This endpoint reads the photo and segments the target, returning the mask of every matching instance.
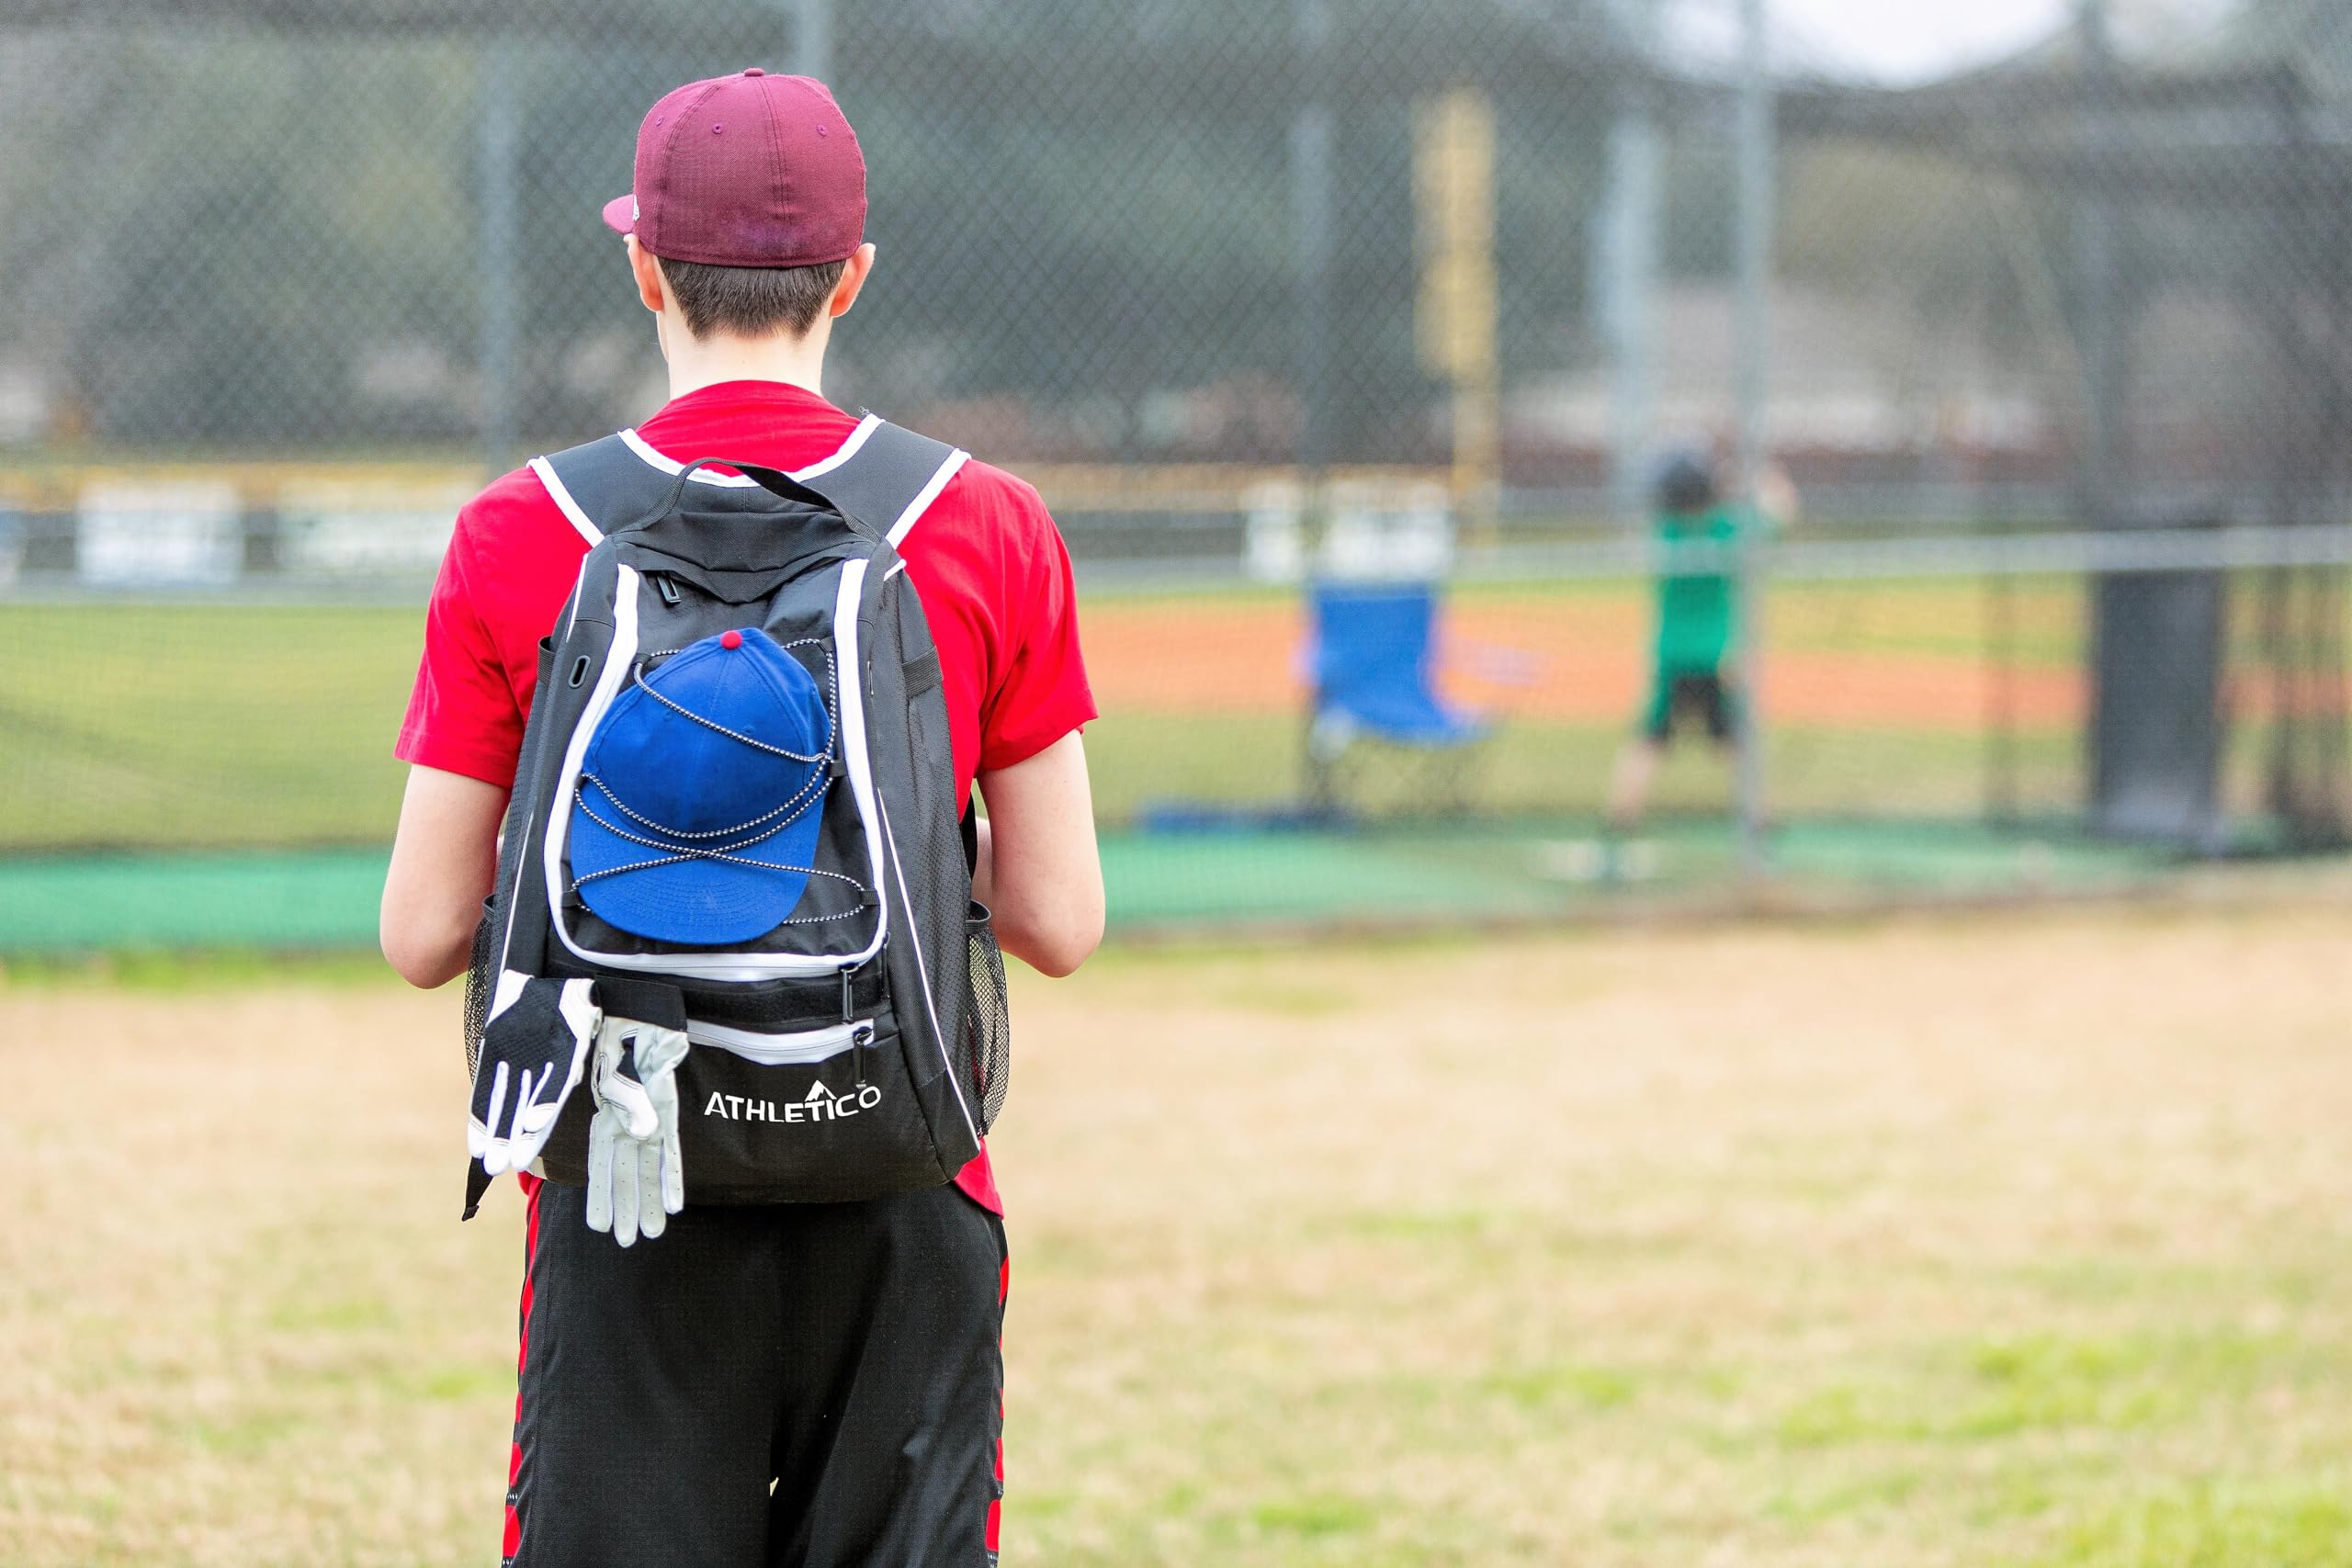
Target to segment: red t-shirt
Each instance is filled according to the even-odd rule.
[[[1036,491],[1012,476],[977,461],[965,464],[899,546],[940,655],[959,802],[967,797],[976,773],[1018,764],[1097,716],[1080,657],[1069,552]],[[498,479],[461,511],[429,604],[422,663],[396,750],[401,760],[511,787],[535,685],[537,642],[555,624],[588,546],[527,468]],[[814,465],[840,448],[859,422],[814,393],[781,383],[741,381],[705,388],[673,400],[637,431],[650,446],[675,462],[731,456],[788,471]],[[957,1178],[962,1190],[993,1212],[1002,1211],[985,1149]]]

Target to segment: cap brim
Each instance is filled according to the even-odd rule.
[[[634,195],[625,195],[605,204],[602,212],[604,222],[616,233],[627,236],[632,233],[636,225],[637,212]]]
[[[606,923],[643,939],[691,946],[716,946],[751,942],[772,932],[790,917],[809,880],[805,874],[695,857],[623,872],[615,868],[660,858],[660,852],[611,832],[576,803],[571,815],[568,851],[571,873],[589,908]],[[821,828],[821,799],[779,832],[741,852],[748,857],[786,865],[810,866]]]

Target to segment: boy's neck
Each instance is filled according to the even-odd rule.
[[[823,364],[830,337],[831,319],[820,319],[807,335],[797,339],[786,335],[753,338],[720,334],[698,341],[682,330],[669,335],[667,358],[669,392],[672,400],[709,386],[736,381],[761,381],[796,386],[820,397]]]

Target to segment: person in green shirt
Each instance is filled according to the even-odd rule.
[[[1607,817],[1611,832],[1622,835],[1637,828],[1667,750],[1684,726],[1696,723],[1717,748],[1727,750],[1739,734],[1742,698],[1729,670],[1739,632],[1737,583],[1728,550],[1752,527],[1752,513],[1722,497],[1713,466],[1698,451],[1671,453],[1660,465],[1654,482],[1657,538],[1669,564],[1675,551],[1713,546],[1727,558],[1692,572],[1662,571],[1657,585],[1657,620],[1651,682],[1635,734],[1621,749],[1611,783]],[[1770,529],[1793,513],[1794,499],[1785,479],[1775,472],[1758,489],[1763,525]]]

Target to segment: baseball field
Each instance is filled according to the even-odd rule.
[[[2053,911],[1862,925],[1717,926],[1385,945],[1112,951],[1070,983],[1018,985],[1016,1086],[997,1142],[1012,1235],[1005,1562],[1065,1568],[1713,1564],[2195,1568],[2352,1564],[2352,1060],[2344,1050],[2342,969],[2352,918],[2343,898],[2278,907]],[[0,1253],[0,1557],[15,1568],[445,1564],[492,1560],[507,1464],[521,1208],[510,1189],[461,1227],[456,996],[414,996],[358,960],[18,967],[0,990],[12,1197]]]
[[[389,757],[422,639],[417,607],[84,603],[0,607],[0,850],[380,843],[395,812],[401,769]],[[1970,818],[1983,809],[1988,728],[2004,714],[2026,800],[2073,806],[2081,709],[2081,584],[2055,577],[2018,585],[1999,658],[1985,586],[1960,579],[1780,586],[1771,596],[1768,681],[1776,804],[1791,815],[1860,811]],[[1099,808],[1114,824],[1167,800],[1266,805],[1295,799],[1301,785],[1304,617],[1295,593],[1270,591],[1090,594],[1080,607],[1090,674],[1105,717],[1088,736]],[[1572,816],[1598,810],[1611,755],[1642,700],[1650,611],[1644,585],[1629,580],[1466,589],[1453,596],[1442,628],[1444,678],[1458,700],[1496,720],[1497,740],[1478,760],[1473,802],[1487,810]],[[1698,747],[1668,772],[1662,802],[1718,810],[1728,796],[1724,768]],[[1420,783],[1408,769],[1368,781],[1374,795],[1408,795]]]

